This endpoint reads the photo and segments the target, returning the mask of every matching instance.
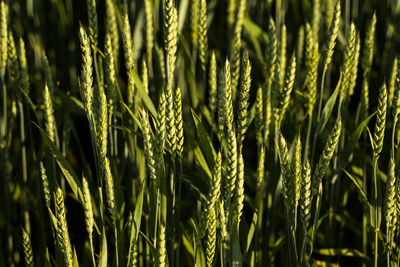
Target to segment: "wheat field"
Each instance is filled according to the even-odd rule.
[[[400,266],[400,153],[400,69],[397,58],[400,41],[400,0],[263,0],[85,0],[0,0],[0,219],[0,266],[200,266]]]

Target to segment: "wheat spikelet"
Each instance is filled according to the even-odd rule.
[[[331,63],[332,57],[336,43],[337,33],[338,33],[340,21],[341,11],[340,1],[337,1],[332,19],[330,23],[328,37],[327,41],[327,45],[325,49],[324,57],[323,70],[325,71],[327,70],[330,63]]]
[[[356,84],[358,67],[360,50],[360,39],[359,34],[357,34],[356,39],[356,44],[354,53],[353,57],[351,73],[349,87],[348,92],[350,97],[351,96],[352,96],[354,92],[354,89]]]
[[[261,147],[258,154],[257,175],[256,192],[256,203],[260,203],[263,199],[264,195],[264,187],[265,181],[264,183],[265,177],[264,179],[265,167],[265,151],[264,146],[261,146]]]
[[[114,61],[118,63],[119,47],[119,35],[117,21],[116,16],[115,5],[114,0],[106,0],[106,35],[108,34],[112,37],[110,37],[112,44],[112,52],[114,57]]]
[[[178,157],[182,158],[184,139],[183,123],[182,112],[182,104],[181,89],[178,87],[175,92],[174,107],[176,135],[176,149]]]
[[[396,186],[395,163],[392,155],[390,160],[386,185],[386,190],[384,198],[384,212],[386,224],[387,234],[387,245],[390,249],[392,241],[393,235],[395,234],[397,222],[396,197]]]
[[[198,31],[198,40],[199,56],[202,70],[205,71],[207,63],[207,51],[208,47],[207,28],[207,4],[206,0],[200,0],[199,16]]]
[[[304,26],[300,26],[299,30],[298,31],[297,41],[296,48],[296,54],[297,60],[296,64],[297,68],[297,72],[299,72],[299,69],[301,65],[303,57],[304,43]]]
[[[166,230],[165,225],[162,223],[160,223],[159,228],[157,243],[157,259],[156,264],[158,267],[162,267],[166,266],[166,233],[165,235]]]
[[[144,149],[146,159],[146,163],[149,175],[150,180],[155,181],[157,177],[156,170],[156,163],[154,150],[152,132],[147,112],[143,110],[141,118],[142,126]]]
[[[81,84],[82,90],[81,94],[83,99],[85,110],[89,117],[90,118],[93,114],[93,68],[92,64],[93,62],[90,50],[90,45],[88,37],[84,28],[80,25],[80,36],[82,55],[83,62],[82,65]]]
[[[132,267],[137,266],[137,244],[135,244],[130,248],[129,252],[130,256],[130,262],[128,264],[129,267]]]
[[[27,93],[29,93],[29,78],[27,62],[26,55],[25,44],[22,38],[20,38],[19,43],[19,56],[18,54],[20,69],[20,83],[23,90]]]
[[[381,152],[383,147],[384,134],[385,130],[386,121],[387,105],[387,93],[386,84],[384,83],[381,87],[379,91],[378,103],[376,119],[374,131],[374,139],[373,137],[374,144],[373,149],[374,157],[377,158]]]
[[[198,41],[199,19],[199,1],[201,0],[194,0],[190,1],[190,34],[192,42],[195,45],[197,45]]]
[[[398,57],[396,56],[393,61],[390,78],[388,92],[388,105],[390,109],[393,106],[395,90],[396,86],[396,82],[398,66]]]
[[[350,32],[348,33],[347,40],[347,44],[345,49],[344,62],[342,66],[342,73],[343,73],[340,92],[340,99],[344,99],[345,96],[348,91],[351,76],[352,72],[354,56],[356,47],[356,29],[354,23],[351,23]]]
[[[157,148],[156,146],[158,158],[159,157],[160,158],[163,156],[165,144],[166,134],[166,99],[164,91],[162,90],[160,97],[157,115]]]
[[[301,159],[302,147],[301,143],[300,134],[298,134],[296,139],[295,142],[295,146],[293,158],[293,162],[292,166],[294,178],[293,183],[294,181],[295,201],[295,206],[297,209],[299,199],[300,199],[301,190],[302,174],[302,166]]]
[[[117,86],[115,67],[115,63],[113,53],[112,43],[111,38],[112,38],[110,33],[106,33],[105,42],[105,61],[104,68],[105,66],[106,89],[106,97],[108,100],[108,106],[109,116],[111,117],[117,108],[117,103],[118,99],[117,90],[116,86]]]
[[[279,85],[281,89],[284,85],[284,81],[286,68],[287,54],[286,56],[287,40],[287,35],[286,26],[284,25],[282,25],[281,32],[281,38],[279,44],[279,59],[277,65],[278,70],[279,69],[278,74],[279,72],[278,78],[279,76]]]
[[[207,266],[210,267],[212,266],[215,254],[216,246],[216,239],[217,237],[216,232],[217,224],[216,211],[216,207],[213,207],[210,213],[209,217],[209,222],[207,234],[206,249],[206,256]]]
[[[284,115],[288,107],[290,99],[290,97],[293,87],[295,79],[296,67],[296,58],[294,53],[291,57],[287,72],[286,74],[285,83],[282,91],[281,94],[279,106],[279,117],[278,121],[279,123],[284,119]]]
[[[53,101],[52,101],[50,92],[48,87],[46,83],[44,90],[44,96],[45,118],[46,124],[45,122],[46,127],[46,131],[50,139],[54,142],[55,142],[56,138],[55,139],[56,130],[56,126],[54,114],[53,105]]]
[[[257,144],[261,144],[263,141],[263,130],[264,126],[263,109],[263,96],[262,87],[259,87],[257,91],[255,107],[256,110],[255,115],[255,120],[256,134]]]
[[[313,38],[312,34],[312,30],[309,24],[307,22],[306,27],[306,59],[305,63],[307,71],[307,77],[306,75],[307,85],[307,94],[306,92],[307,99],[306,106],[308,115],[311,115],[313,111],[316,99],[317,89],[318,72],[319,52],[319,48],[318,43]]]
[[[397,69],[397,70],[394,88],[393,97],[392,102],[391,100],[392,106],[392,115],[394,119],[394,122],[397,122],[399,114],[400,114],[400,69]]]
[[[134,68],[134,56],[132,38],[131,31],[131,27],[129,22],[129,18],[127,13],[126,12],[123,16],[122,35],[124,55],[125,60],[125,64],[127,72],[128,81],[127,88],[127,100],[129,105],[133,105],[134,85],[134,81],[132,71]]]
[[[61,189],[58,186],[55,196],[55,204],[57,223],[57,230],[58,242],[63,253],[64,261],[65,266],[72,267],[73,265],[73,258],[72,249],[68,232],[68,228],[66,218],[63,193]]]
[[[175,154],[176,150],[176,130],[175,118],[174,99],[174,94],[171,82],[167,84],[166,93],[166,117],[167,125],[166,123],[167,138],[169,149],[172,155]]]
[[[398,231],[400,228],[400,179],[396,178],[395,189],[395,207],[394,207],[396,210],[396,228],[395,235],[398,237],[399,234]],[[390,172],[390,169],[389,170]]]
[[[88,19],[89,21],[89,37],[92,45],[93,45],[96,49],[98,40],[97,41],[98,35],[98,23],[96,7],[96,1],[94,0],[87,0]]]
[[[9,31],[8,36],[8,49],[7,54],[8,52],[7,61],[7,70],[9,81],[12,87],[16,90],[18,86],[18,84],[20,77],[20,69],[17,55],[15,43],[13,35],[11,31]]]
[[[82,180],[84,205],[85,222],[87,231],[90,239],[92,238],[93,228],[94,221],[93,212],[91,201],[91,197],[88,183],[85,177],[83,177]]]
[[[251,65],[246,52],[242,59],[243,65],[241,72],[241,79],[239,97],[238,101],[237,122],[237,128],[236,130],[237,134],[237,138],[239,150],[241,149],[243,140],[248,127],[248,119],[249,115],[248,110],[250,92],[251,80]]]
[[[55,87],[52,73],[51,69],[50,64],[46,55],[44,51],[42,53],[42,58],[43,68],[45,79],[50,91],[51,100],[54,102],[54,95]]]
[[[363,80],[362,86],[361,99],[361,113],[363,117],[366,117],[368,113],[369,103],[369,86],[367,81]]]
[[[311,168],[308,159],[306,159],[303,165],[303,168],[301,184],[300,210],[300,214],[304,229],[308,229],[308,227],[311,215]]]
[[[228,0],[227,13],[227,17],[228,27],[231,29],[233,26],[235,17],[235,13],[237,2],[237,0]]]
[[[320,29],[321,13],[320,0],[313,0],[313,7],[312,26],[313,40],[318,43],[319,27]]]
[[[164,39],[165,49],[167,57],[167,83],[172,85],[173,81],[173,77],[175,70],[176,56],[177,46],[178,36],[177,38],[178,17],[176,8],[174,6],[173,0],[163,0],[163,17],[164,35]]]
[[[102,160],[104,161],[103,165],[104,169],[104,178],[106,195],[106,199],[107,207],[113,221],[115,222],[117,213],[114,186],[114,182],[111,170],[109,159],[106,157]]]
[[[150,64],[152,57],[152,53],[154,41],[154,35],[153,16],[152,4],[151,0],[144,0],[145,13],[146,25],[146,41],[147,59]]]
[[[317,194],[319,185],[324,177],[326,173],[330,161],[337,147],[342,128],[342,123],[340,118],[338,118],[333,129],[328,138],[328,139],[318,163],[314,171],[312,178],[312,196],[315,196]]]
[[[272,116],[272,108],[273,106],[275,115],[277,111],[276,109],[277,105],[275,104],[278,100],[279,92],[278,92],[272,88],[273,82],[275,78],[276,61],[277,55],[277,45],[276,30],[274,22],[271,17],[269,21],[268,32],[269,39],[268,41],[266,51],[266,61],[267,85],[266,87],[263,87],[263,93],[262,97],[263,101],[263,110],[264,128],[265,132],[264,137],[264,141],[266,142],[269,135],[270,127]]]
[[[0,73],[1,79],[4,79],[5,71],[7,62],[8,50],[8,22],[7,24],[8,18],[8,4],[3,0],[0,4],[0,38],[1,36],[0,43],[0,54],[1,52],[0,61],[0,68],[1,66]]]
[[[233,105],[232,100],[232,92],[230,70],[230,65],[228,60],[226,60],[224,72],[224,90],[223,88],[224,96],[223,100],[224,102],[224,114],[226,131],[227,145],[227,155],[228,159],[227,172],[227,197],[232,197],[235,187],[237,172],[237,159],[238,161],[237,152],[237,142],[234,125]]]
[[[106,157],[107,153],[107,139],[108,121],[107,100],[105,94],[103,90],[99,90],[97,98],[99,102],[99,106],[97,112],[96,128],[97,142],[99,157],[102,158]],[[99,89],[101,88],[103,87],[99,87]]]
[[[222,141],[222,137],[224,132],[225,126],[224,128],[225,116],[224,112],[225,102],[224,98],[225,96],[224,88],[225,86],[225,75],[223,70],[221,70],[219,84],[217,91],[217,121],[218,131],[217,133],[220,141]]]
[[[218,216],[219,234],[220,242],[221,242],[224,249],[226,249],[227,245],[228,232],[227,229],[226,222],[227,218],[225,212],[224,206],[224,202],[225,201],[221,200],[217,203],[218,205]]]
[[[337,1],[322,1],[322,14],[324,18],[324,22],[327,28],[331,25],[332,19],[334,15],[336,5],[334,4],[337,4]],[[322,25],[322,22],[321,23]]]
[[[363,71],[363,81],[364,79],[367,83],[368,82],[370,75],[372,65],[374,49],[375,35],[376,18],[376,14],[374,13],[373,17],[372,17],[366,32],[366,37],[365,37],[361,62],[361,66]]]
[[[22,243],[24,251],[24,257],[26,266],[32,266],[34,265],[33,260],[33,254],[30,237],[28,233],[22,228],[22,237],[23,243]]]
[[[244,162],[242,152],[243,151],[239,150],[239,157],[237,162],[238,164],[237,171],[237,175],[235,188],[234,213],[233,221],[237,228],[238,230],[242,213],[244,204]]]
[[[237,9],[236,18],[234,28],[233,38],[231,44],[231,55],[230,59],[231,67],[231,74],[232,88],[235,93],[236,91],[239,80],[240,63],[241,39],[242,29],[244,14],[246,7],[246,0],[239,0],[239,5]]]
[[[147,65],[145,60],[143,58],[142,63],[142,76],[141,74],[142,79],[142,83],[144,87],[144,89],[147,95],[149,95],[149,83],[148,70]]]
[[[212,174],[212,179],[211,184],[206,200],[202,214],[201,218],[200,229],[199,234],[200,238],[204,236],[206,231],[212,222],[211,221],[211,214],[216,207],[217,202],[220,196],[221,179],[221,175],[222,161],[221,153],[219,152],[216,159]]]
[[[290,164],[287,145],[284,138],[280,133],[278,147],[282,179],[282,193],[284,200],[285,205],[291,215],[294,210],[294,199],[295,195],[293,191],[293,172]]]
[[[46,170],[42,162],[40,162],[41,175],[41,179],[43,188],[43,193],[46,205],[46,206],[49,210],[51,203],[51,197],[50,192],[48,179],[46,174]]]
[[[209,72],[209,89],[210,87],[209,96],[209,106],[210,112],[213,119],[216,110],[217,104],[217,65],[214,50],[211,54]]]

